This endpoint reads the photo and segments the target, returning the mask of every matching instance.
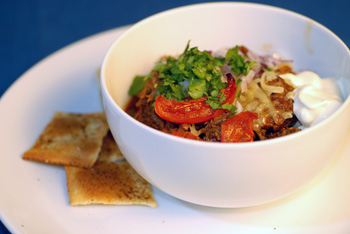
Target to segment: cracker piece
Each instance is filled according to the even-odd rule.
[[[98,159],[98,161],[116,161],[124,159],[124,158],[111,132],[109,131],[108,131],[107,135],[104,137],[100,153]]]
[[[131,167],[129,163],[125,162],[120,163],[103,161],[103,162],[98,161],[92,168],[85,169],[83,168],[68,166],[65,167],[68,193],[69,194],[70,204],[74,206],[81,205],[97,204],[120,205],[145,205],[154,208],[156,207],[156,203],[150,185]]]
[[[105,117],[103,113],[88,113],[84,114],[72,113],[56,112],[51,120],[47,125],[32,147],[23,154],[23,159],[31,160],[53,164],[69,165],[88,168],[93,166],[97,159],[101,148],[103,138],[108,133],[108,125]]]

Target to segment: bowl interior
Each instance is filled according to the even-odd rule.
[[[314,71],[322,77],[335,77],[343,79],[343,88],[346,98],[350,92],[350,69],[349,52],[343,42],[327,29],[313,20],[289,11],[263,5],[243,3],[217,3],[213,4],[202,4],[176,9],[161,13],[146,19],[133,26],[129,31],[114,43],[106,57],[102,70],[102,76],[106,82],[107,88],[113,99],[123,108],[128,99],[127,91],[134,76],[148,74],[156,61],[163,55],[176,55],[182,52],[190,39],[191,46],[197,46],[202,50],[209,50],[213,51],[223,48],[237,45],[243,45],[255,52],[268,53],[276,52],[285,58],[293,60],[295,71],[309,70]]]

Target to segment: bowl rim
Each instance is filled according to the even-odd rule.
[[[310,133],[321,127],[336,118],[344,112],[346,108],[350,108],[350,93],[345,99],[340,107],[335,112],[325,119],[311,127],[306,128],[299,132],[281,137],[252,142],[229,143],[215,142],[211,142],[191,140],[171,135],[152,128],[149,126],[138,121],[127,114],[122,107],[115,102],[107,86],[105,71],[107,66],[107,62],[118,42],[128,35],[129,32],[135,30],[145,24],[158,18],[165,17],[169,14],[175,14],[182,11],[186,11],[195,8],[203,8],[215,6],[223,6],[250,7],[264,9],[271,11],[281,12],[300,19],[310,22],[335,38],[347,52],[350,59],[350,51],[346,44],[332,31],[318,22],[302,14],[283,8],[260,3],[240,2],[233,2],[224,1],[220,2],[211,2],[191,4],[173,8],[149,16],[139,21],[133,25],[124,33],[113,42],[107,51],[103,59],[100,74],[101,91],[103,98],[103,102],[109,102],[118,113],[124,118],[146,131],[161,137],[184,144],[190,144],[203,147],[204,146],[218,148],[216,147],[233,149],[237,147],[242,148],[246,148],[266,146],[282,143],[287,143],[291,140]]]

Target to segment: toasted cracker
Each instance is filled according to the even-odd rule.
[[[99,154],[98,161],[117,161],[123,159],[125,159],[124,158],[111,132],[109,130],[107,134],[104,138],[100,153]]]
[[[56,112],[42,133],[31,148],[23,154],[23,159],[55,164],[66,165],[70,165],[89,168],[93,166],[97,159],[101,148],[103,138],[108,133],[108,125],[105,117],[103,113],[94,113],[80,114],[72,113]]]
[[[103,161],[99,161],[91,168],[87,169],[69,166],[65,166],[68,192],[71,205],[107,204],[112,205],[145,205],[154,208],[156,207],[156,203],[150,185],[131,167],[129,163],[125,162],[120,163]]]

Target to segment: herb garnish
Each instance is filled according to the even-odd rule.
[[[158,86],[158,94],[163,95],[168,99],[180,101],[188,97],[195,99],[201,98],[204,94],[207,98],[207,103],[214,109],[227,109],[233,112],[236,108],[234,105],[226,103],[222,104],[225,100],[225,96],[221,94],[220,90],[226,88],[227,84],[222,81],[222,69],[226,63],[234,76],[247,75],[252,66],[253,62],[247,61],[245,57],[239,54],[239,47],[237,46],[228,50],[226,54],[225,58],[214,57],[207,51],[200,51],[197,46],[190,48],[190,43],[188,42],[184,52],[176,58],[172,57],[163,58],[155,64],[153,70],[158,73],[158,77],[163,81]],[[136,76],[134,81],[129,91],[130,94],[134,95],[139,92],[145,80],[152,76],[149,75],[145,77]],[[237,84],[240,79],[236,79]]]
[[[231,66],[231,71],[233,75],[241,75],[239,74],[247,75],[251,67],[254,63],[253,61],[244,61],[246,60],[245,56],[243,56],[238,53],[239,49],[239,47],[237,46],[227,51],[225,59],[226,59],[228,65]]]
[[[129,89],[128,94],[131,95],[136,95],[145,87],[146,83],[146,78],[148,77],[136,75]]]

